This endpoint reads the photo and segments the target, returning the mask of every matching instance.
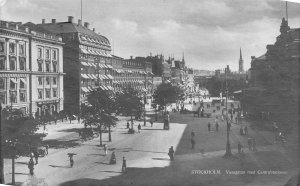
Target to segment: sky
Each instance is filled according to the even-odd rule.
[[[281,20],[285,15],[285,2],[278,0],[82,0],[83,4],[83,22],[90,22],[90,28],[95,28],[97,32],[107,37],[110,41],[115,55],[125,58],[150,55],[163,54],[167,58],[172,55],[177,59],[182,59],[183,53],[188,67],[206,70],[224,69],[228,64],[233,72],[238,70],[239,51],[241,47],[244,61],[244,69],[250,69],[251,56],[259,57],[265,53],[267,44],[273,44],[280,33],[279,31]],[[74,16],[75,23],[80,17],[80,0],[0,0],[0,19],[8,21],[41,23],[42,18],[51,23],[51,19],[56,19],[58,23],[67,21],[67,16]],[[294,3],[288,3],[289,27],[294,28],[300,28],[300,4]]]

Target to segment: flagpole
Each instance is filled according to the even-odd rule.
[[[286,14],[287,24],[288,22],[288,5],[286,0]]]

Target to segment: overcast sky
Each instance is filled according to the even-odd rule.
[[[153,55],[162,53],[167,57],[172,54],[178,59],[182,58],[183,51],[184,53],[187,65],[194,68],[212,70],[223,68],[228,64],[233,71],[238,71],[239,48],[242,48],[245,70],[250,67],[251,56],[259,56],[265,53],[267,44],[274,44],[276,35],[279,35],[279,29],[282,17],[285,16],[285,3],[278,0],[83,0],[83,22],[89,22],[91,28],[95,28],[97,32],[109,38],[114,48],[114,54],[124,58],[129,58],[129,56],[148,56],[151,51]],[[47,22],[51,22],[51,19],[57,19],[58,22],[67,21],[67,16],[72,15],[76,23],[80,16],[80,0],[0,0],[1,11],[0,14],[2,20],[41,23],[41,19],[45,18]],[[300,28],[300,4],[288,3],[289,15],[289,25],[293,28]]]

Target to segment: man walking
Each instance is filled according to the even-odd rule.
[[[108,148],[106,143],[103,148],[103,149],[106,157],[107,153]]]
[[[211,129],[211,125],[209,121],[208,123],[208,129],[209,133]]]
[[[243,147],[239,141],[238,144],[238,153],[240,154],[242,150],[242,146]]]
[[[126,172],[127,167],[126,166],[126,161],[125,157],[123,157],[122,168],[122,172]]]
[[[193,137],[191,139],[192,149],[194,149],[195,143],[195,141]]]
[[[139,134],[140,133],[141,127],[141,126],[139,122],[138,129]]]
[[[34,172],[34,163],[32,158],[30,158],[30,160],[28,164],[28,168],[29,168],[30,175],[33,175],[34,174],[33,170]]]
[[[37,164],[38,164],[38,160],[39,154],[37,150],[35,152],[34,150],[34,155],[36,163]]]
[[[174,150],[172,145],[169,149],[169,153],[168,154],[169,156],[171,161],[174,161]]]
[[[216,128],[216,132],[218,132],[219,126],[218,122],[217,121],[215,126]]]

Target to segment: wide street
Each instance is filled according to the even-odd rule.
[[[219,119],[219,132],[215,131],[215,117],[221,115],[221,111],[216,111],[211,118],[203,118],[193,117],[193,114],[187,114],[171,113],[170,119],[171,121],[170,130],[163,130],[161,114],[159,114],[159,121],[154,123],[153,128],[148,121],[146,128],[140,121],[142,128],[141,132],[137,134],[137,121],[135,124],[136,134],[127,134],[126,117],[121,117],[117,126],[112,133],[112,142],[108,142],[108,134],[103,135],[103,144],[108,144],[109,152],[107,156],[104,155],[103,147],[99,147],[99,137],[89,141],[80,142],[77,131],[84,126],[73,120],[73,124],[63,123],[48,126],[49,135],[45,138],[50,143],[49,155],[39,159],[39,163],[35,166],[33,178],[28,175],[29,171],[27,165],[29,158],[20,158],[16,160],[16,183],[28,185],[34,181],[46,182],[49,186],[62,185],[62,186],[103,185],[195,185],[226,185],[230,186],[239,185],[284,185],[297,169],[296,153],[288,151],[279,144],[274,144],[274,136],[272,132],[260,131],[249,129],[249,137],[255,138],[258,151],[249,151],[247,147],[247,137],[239,134],[240,125],[233,124],[230,133],[230,140],[233,153],[236,157],[229,159],[224,159],[226,140],[226,123]],[[237,154],[237,143],[240,141],[244,147],[245,158],[241,160]],[[174,146],[175,152],[175,161],[171,162],[167,154],[170,146]],[[11,176],[10,160],[6,160],[6,179],[8,183]],[[67,153],[77,153],[74,157],[75,162],[73,168],[70,167]],[[112,165],[108,164],[113,150],[116,154],[118,164]],[[127,159],[127,172],[122,174],[121,170],[123,155]],[[195,149],[191,149],[191,133],[192,129],[195,133],[196,144]],[[207,125],[209,121],[212,125],[212,130],[208,132]],[[212,112],[213,107],[208,110],[205,105],[205,112]],[[270,170],[279,172],[269,174],[265,172]]]

